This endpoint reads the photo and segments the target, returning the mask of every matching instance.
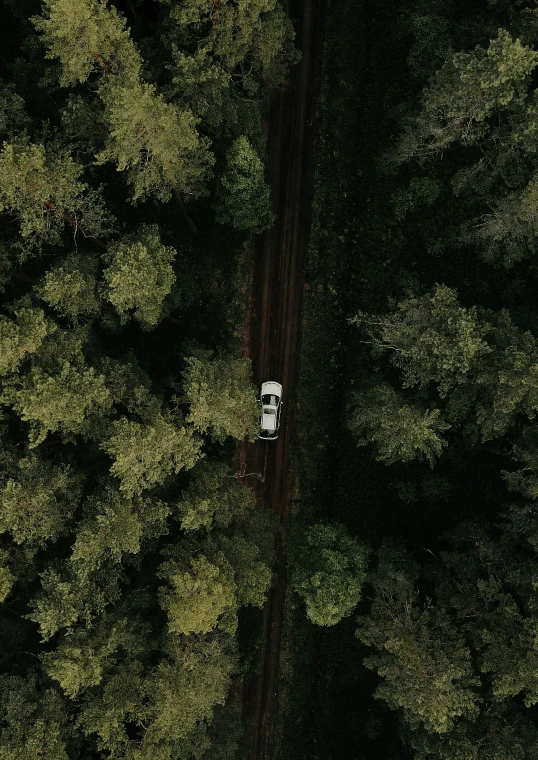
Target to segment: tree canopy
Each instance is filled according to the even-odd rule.
[[[239,717],[225,727],[213,715],[236,709],[231,684],[244,665],[238,628],[244,606],[262,607],[273,578],[272,528],[248,486],[236,475],[234,443],[257,435],[258,411],[251,364],[237,338],[245,319],[248,270],[245,257],[254,233],[272,222],[265,176],[267,152],[262,127],[273,93],[297,59],[293,28],[279,1],[223,2],[219,13],[213,3],[125,3],[118,0],[7,0],[1,11],[0,102],[0,510],[0,755],[4,760],[166,760],[210,757],[240,734]],[[246,157],[246,186],[240,185],[237,161],[227,159],[240,144]]]

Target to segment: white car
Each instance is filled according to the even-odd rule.
[[[261,406],[259,439],[272,440],[277,439],[279,431],[282,400],[282,385],[274,381],[269,381],[262,384],[259,402]]]

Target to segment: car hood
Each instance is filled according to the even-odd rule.
[[[279,383],[275,382],[266,382],[262,384],[261,391],[261,395],[275,395],[280,398],[282,394],[282,387]]]

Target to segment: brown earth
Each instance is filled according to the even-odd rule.
[[[322,45],[323,0],[297,0],[288,10],[297,30],[296,44],[303,54],[300,63],[294,67],[273,106],[268,123],[269,178],[277,221],[256,243],[246,349],[252,360],[255,383],[273,379],[283,384],[284,402],[280,434],[276,441],[258,441],[245,447],[242,453],[244,472],[262,474],[255,486],[259,506],[274,510],[280,516],[280,524],[275,534],[276,564],[276,581],[269,594],[263,617],[263,636],[260,671],[243,690],[244,719],[250,730],[248,760],[268,760],[273,756],[274,714],[278,685],[279,655],[286,580],[286,562],[281,526],[291,515],[292,491],[290,451],[295,421],[296,394],[306,256],[310,229],[313,180],[313,142],[316,114],[316,92]]]

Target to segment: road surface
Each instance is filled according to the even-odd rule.
[[[259,505],[274,510],[283,524],[291,514],[291,479],[290,450],[294,426],[305,268],[310,223],[313,182],[313,139],[316,116],[316,85],[321,57],[322,0],[297,0],[288,10],[297,30],[296,43],[302,53],[301,61],[291,72],[271,110],[268,126],[269,179],[277,221],[270,230],[258,238],[255,250],[253,280],[246,349],[252,360],[255,383],[273,379],[283,384],[284,402],[280,435],[276,441],[258,441],[245,447],[242,458],[247,472],[263,472],[263,480],[255,485]],[[263,617],[263,638],[260,673],[244,689],[244,710],[250,730],[248,760],[268,760],[272,758],[274,728],[273,719],[278,687],[279,654],[286,580],[286,560],[280,529],[275,534],[276,564],[276,582],[269,594]]]

